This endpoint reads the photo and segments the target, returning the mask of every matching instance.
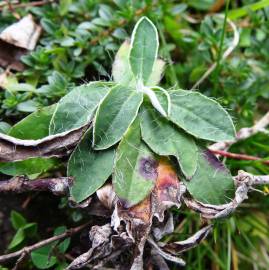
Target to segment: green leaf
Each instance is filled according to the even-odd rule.
[[[204,150],[200,149],[198,157],[198,166],[196,171],[194,175],[190,181],[184,181],[185,185],[192,196],[197,200],[203,203],[216,204],[223,204],[231,201],[231,198],[234,198],[234,182],[232,177],[230,173],[218,159],[208,150]]]
[[[116,157],[115,168],[113,176],[113,186],[117,195],[122,201],[127,208],[140,202],[150,193],[154,186],[157,175],[157,169],[158,163],[155,158],[154,155],[141,139],[140,129],[138,120],[136,120],[128,130],[119,145],[117,150]]]
[[[162,78],[163,72],[164,72],[165,62],[161,59],[156,59],[155,63],[154,63],[152,71],[150,76],[145,85],[152,86],[158,85]]]
[[[1,162],[0,165],[0,172],[4,173],[4,174],[13,176],[20,175],[25,175],[30,176],[30,175],[43,173],[56,167],[57,167],[58,163],[59,163],[57,159],[58,158],[47,158],[49,159],[43,158],[31,158],[26,160],[13,162]]]
[[[112,68],[112,72],[113,80],[118,83],[122,85],[133,86],[135,86],[135,79],[130,68],[128,58],[130,50],[130,45],[128,41],[125,41],[121,46],[118,51],[115,57]]]
[[[23,228],[19,228],[16,233],[14,237],[12,239],[9,245],[8,246],[8,250],[13,249],[20,245],[24,240],[25,238],[25,234]]]
[[[59,241],[56,241],[38,249],[31,252],[31,258],[35,266],[39,269],[47,269],[58,263],[58,261],[56,257],[51,255],[53,252],[55,247],[62,253],[66,252],[70,244],[70,238],[67,238],[58,245]],[[65,232],[67,227],[63,226],[59,226],[61,227],[57,227],[54,231],[54,236],[59,235]]]
[[[3,121],[0,121],[0,132],[6,134],[10,131],[11,125]]]
[[[71,194],[76,202],[80,202],[84,200],[93,194],[97,189],[101,187],[112,173],[115,151],[112,149],[101,151],[94,151],[92,148],[92,130],[89,130],[84,136],[82,140],[72,154],[69,160],[68,165],[68,175],[75,177],[74,183],[71,189]]]
[[[187,178],[193,176],[197,168],[198,150],[194,140],[188,135],[186,133],[175,126],[165,118],[158,114],[154,109],[147,106],[142,114],[141,126],[142,136],[143,139],[152,150],[159,155],[168,156],[168,155],[175,156],[178,161],[182,171]]]
[[[53,246],[53,242],[52,244],[47,245],[36,250],[32,252],[31,253],[31,258],[34,265],[39,269],[47,269],[51,267],[57,263],[57,258],[54,256],[50,256],[51,250]]]
[[[51,119],[51,118],[56,107],[56,105],[50,105],[52,106],[45,107],[29,115],[13,126],[10,130],[8,134],[8,135],[21,139],[31,139],[35,140],[40,139],[47,136],[49,133],[49,126]]]
[[[197,92],[181,90],[170,91],[171,103],[171,111],[170,116],[170,120],[189,133],[199,138],[211,141],[226,141],[233,140],[235,136],[235,131],[233,123],[231,118],[227,112],[221,107],[219,103]]]
[[[118,85],[111,89],[111,90],[101,103],[97,111],[94,126],[94,149],[98,150],[105,149],[113,145],[119,141],[136,117],[140,106],[143,100],[143,94],[131,88],[124,86]]]
[[[246,5],[240,8],[231,10],[228,13],[228,18],[233,19],[237,19],[244,16],[249,14],[250,11],[254,12],[255,11],[260,10],[258,9],[263,9],[269,6],[269,0],[262,0],[260,1],[256,1],[256,2],[252,4]]]
[[[112,68],[112,72],[113,80],[118,83],[122,85],[133,86],[135,86],[136,82],[135,83],[135,78],[131,70],[129,62],[130,44],[127,40],[121,46],[118,51],[115,58]],[[162,59],[157,59],[154,64],[152,72],[148,80],[145,84],[147,86],[153,86],[158,85],[161,79],[164,69],[165,63]]]
[[[69,238],[71,237],[67,238],[59,244],[57,246],[58,250],[62,253],[66,252],[66,251],[70,245],[71,239]],[[67,229],[66,226],[61,226],[57,227],[54,231],[54,235],[56,235],[54,236],[59,235],[63,233],[66,232]]]
[[[45,107],[29,115],[13,126],[9,131],[8,135],[21,139],[33,139],[35,140],[40,139],[49,135],[49,125],[54,111],[57,105],[50,105],[52,106]],[[39,174],[47,171],[57,166],[59,162],[56,158],[52,158],[48,159],[44,158],[32,158],[27,160],[12,162],[4,162],[0,163],[0,172],[5,174],[14,176],[19,175],[26,175]]]
[[[26,225],[21,228],[25,231],[24,232],[25,236],[28,237],[32,237],[36,236],[37,230],[37,223],[27,223]]]
[[[94,112],[102,98],[106,95],[109,90],[110,83],[100,82],[95,82],[84,85],[75,88],[68,94],[61,99],[58,104],[50,123],[50,134],[55,134],[64,132],[75,129],[81,127],[90,122],[93,116]]]
[[[157,58],[158,48],[159,44],[158,39],[158,35],[157,30],[153,23],[146,17],[142,17],[137,23],[133,31],[131,41],[131,46],[129,58],[130,67],[136,79],[140,81],[140,80],[145,84],[148,80],[152,72],[154,63]]]
[[[19,213],[13,210],[11,212],[11,216],[10,218],[13,228],[17,230],[22,227],[26,225],[27,223],[26,219]]]

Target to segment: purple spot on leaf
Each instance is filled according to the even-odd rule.
[[[140,175],[147,179],[150,179],[155,180],[157,177],[158,176],[157,171],[158,164],[157,161],[150,157],[146,158],[141,158],[139,166],[139,171]]]
[[[211,166],[218,170],[225,171],[227,170],[224,165],[223,165],[221,161],[219,161],[217,157],[208,150],[204,150],[203,153],[204,156]]]

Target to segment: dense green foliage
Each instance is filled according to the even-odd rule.
[[[209,13],[215,1],[211,0],[194,1],[187,0],[180,4],[175,1],[89,1],[85,0],[75,1],[65,0],[53,4],[16,10],[21,16],[30,12],[40,21],[44,31],[37,48],[31,53],[23,58],[26,68],[23,72],[11,76],[0,95],[1,101],[1,130],[14,136],[26,139],[28,130],[27,123],[22,125],[26,130],[21,133],[20,123],[8,130],[13,124],[32,111],[51,121],[52,114],[36,110],[55,103],[63,96],[68,93],[77,85],[90,81],[101,79],[107,80],[111,78],[111,68],[116,52],[124,40],[129,37],[136,21],[143,15],[148,16],[157,26],[160,37],[160,57],[168,63],[160,85],[165,88],[175,87],[189,90],[213,62],[218,62],[217,68],[199,87],[199,92],[217,99],[235,119],[236,129],[246,126],[250,126],[269,109],[268,103],[269,41],[268,22],[269,10],[267,1],[258,1],[263,3],[259,5],[252,0],[231,1],[228,16],[236,22],[240,35],[240,44],[226,61],[220,61],[222,54],[231,43],[232,33],[228,27],[224,29],[223,20]],[[209,269],[211,264],[213,269],[231,269],[231,261],[235,269],[266,269],[268,260],[262,251],[269,249],[268,235],[268,199],[254,194],[251,200],[254,204],[243,207],[228,220],[220,222],[214,229],[214,240],[209,239],[196,249],[188,253],[187,263],[194,269]],[[252,138],[234,145],[230,151],[258,156],[267,159],[269,152],[267,135],[258,134]],[[200,218],[188,211],[179,211],[178,218],[182,223],[172,236],[175,241],[195,231]],[[226,164],[235,174],[239,168],[257,174],[269,174],[269,167],[258,161],[227,160]],[[44,161],[34,160],[35,170],[29,172],[25,164],[11,168],[1,164],[0,170],[7,175],[22,174],[28,173],[34,178],[39,175],[44,175]],[[147,138],[147,129],[155,128],[147,125],[142,131],[142,137],[154,152],[164,155],[172,155],[179,159],[182,153],[174,153],[171,149],[172,143],[167,142],[161,150],[157,148],[153,138]],[[0,23],[1,29],[16,20],[6,7],[2,12]],[[174,130],[172,124],[159,119],[155,111],[151,114],[144,114],[142,119],[151,117],[161,122],[157,125]],[[38,134],[31,134],[33,140],[48,135],[49,131],[41,127]],[[56,167],[59,169],[59,160],[51,160],[47,169],[51,174]],[[174,132],[175,141],[183,141],[184,146],[192,141],[185,142],[186,138]],[[92,132],[97,133],[108,132],[111,125],[105,125]],[[192,175],[193,168],[180,164],[183,173]],[[144,82],[149,79],[155,85],[156,80],[143,71]],[[108,143],[102,140],[99,144],[100,149],[107,147]],[[124,143],[128,142],[128,133],[119,146],[124,149]],[[85,153],[78,150],[72,156],[78,155],[77,160]],[[106,157],[109,161],[113,153],[107,150]],[[111,173],[102,170],[104,180]],[[171,114],[172,122],[181,124],[181,119],[173,119]],[[86,153],[93,159],[98,159],[94,153]],[[227,134],[219,134],[220,138],[232,134],[226,129]],[[162,139],[165,134],[157,133],[153,135]],[[86,120],[91,112],[84,110]],[[120,135],[113,137],[114,142],[118,142]],[[137,147],[145,148],[138,139]],[[200,94],[196,93],[192,100],[200,98]],[[70,102],[76,103],[78,99],[71,97]],[[131,79],[127,79],[122,85],[129,84]],[[141,72],[133,66],[132,72]],[[18,228],[17,233],[24,230],[23,226]],[[197,163],[207,163],[200,158]],[[198,181],[202,179],[199,175],[194,178]],[[224,6],[218,12],[225,12]],[[72,170],[72,162],[67,170]],[[84,189],[86,196],[90,193]],[[187,132],[189,127],[183,127]],[[258,258],[253,262],[252,257]],[[81,117],[77,121],[84,121]],[[94,188],[101,186],[101,182]],[[219,120],[220,125],[225,124]]]

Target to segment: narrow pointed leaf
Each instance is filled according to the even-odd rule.
[[[142,135],[143,139],[152,150],[156,153],[160,155],[167,156],[171,155],[176,157],[179,163],[181,169],[184,175],[188,178],[194,175],[195,171],[197,167],[198,150],[195,142],[192,137],[181,130],[159,114],[152,108],[151,109],[148,105],[142,113],[141,127]]]
[[[227,112],[221,107],[219,103],[199,93],[190,91],[180,90],[170,91],[171,103],[171,110],[170,119],[177,125],[185,130],[189,133],[199,138],[212,141],[226,141],[233,140],[235,136],[235,131],[233,123],[231,118]]]
[[[74,183],[71,189],[71,194],[75,201],[79,203],[87,198],[93,194],[97,189],[101,187],[112,173],[115,151],[112,149],[101,151],[94,151],[92,148],[92,130],[89,130],[84,136],[82,140],[72,154],[68,162],[68,176],[74,177]]]
[[[145,84],[148,80],[152,72],[154,63],[157,58],[158,48],[159,44],[158,39],[158,35],[157,30],[153,23],[146,17],[142,17],[137,23],[133,31],[131,41],[131,48],[129,57],[129,61],[132,71],[134,75],[137,80],[141,80]]]
[[[140,106],[143,100],[143,94],[125,86],[118,85],[111,89],[111,90],[101,103],[97,111],[94,126],[94,149],[98,150],[105,149],[113,145],[119,141],[123,136],[126,131],[136,117]]]
[[[158,163],[150,149],[142,142],[140,131],[139,122],[137,119],[128,130],[118,147],[116,155],[116,160],[113,178],[113,186],[116,193],[126,207],[130,207],[140,202],[150,193],[154,186],[157,175],[157,169]]]
[[[58,104],[54,114],[51,120],[50,127],[50,135],[60,133],[79,128],[90,122],[96,109],[100,102],[103,98],[108,92],[110,88],[110,84],[103,82],[94,82],[86,85],[83,85],[75,88],[68,94],[61,99]]]
[[[207,150],[200,149],[198,159],[198,166],[196,171],[194,175],[190,181],[185,181],[188,190],[193,197],[199,201],[203,203],[214,204],[221,204],[229,202],[234,198],[234,182],[232,177],[229,171],[225,167],[212,153]]]

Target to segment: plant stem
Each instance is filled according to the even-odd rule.
[[[18,257],[24,254],[26,255],[33,251],[49,244],[58,240],[64,239],[73,235],[79,232],[86,227],[89,223],[85,223],[87,224],[84,224],[74,228],[72,228],[59,235],[46,239],[27,247],[25,247],[18,251],[4,255],[0,256],[0,262],[4,262],[11,259]]]
[[[213,153],[224,157],[235,159],[243,160],[256,161],[260,161],[261,163],[269,165],[269,160],[264,160],[258,157],[242,154],[228,152],[221,150],[209,150]]]
[[[223,26],[222,30],[220,43],[219,48],[217,60],[217,64],[214,77],[214,85],[215,83],[214,90],[214,91],[216,95],[215,89],[216,91],[216,82],[218,81],[218,77],[220,72],[220,64],[222,56],[223,47],[225,35],[225,33],[227,22],[228,12],[229,8],[230,0],[226,0],[225,10],[225,14],[224,19]]]

